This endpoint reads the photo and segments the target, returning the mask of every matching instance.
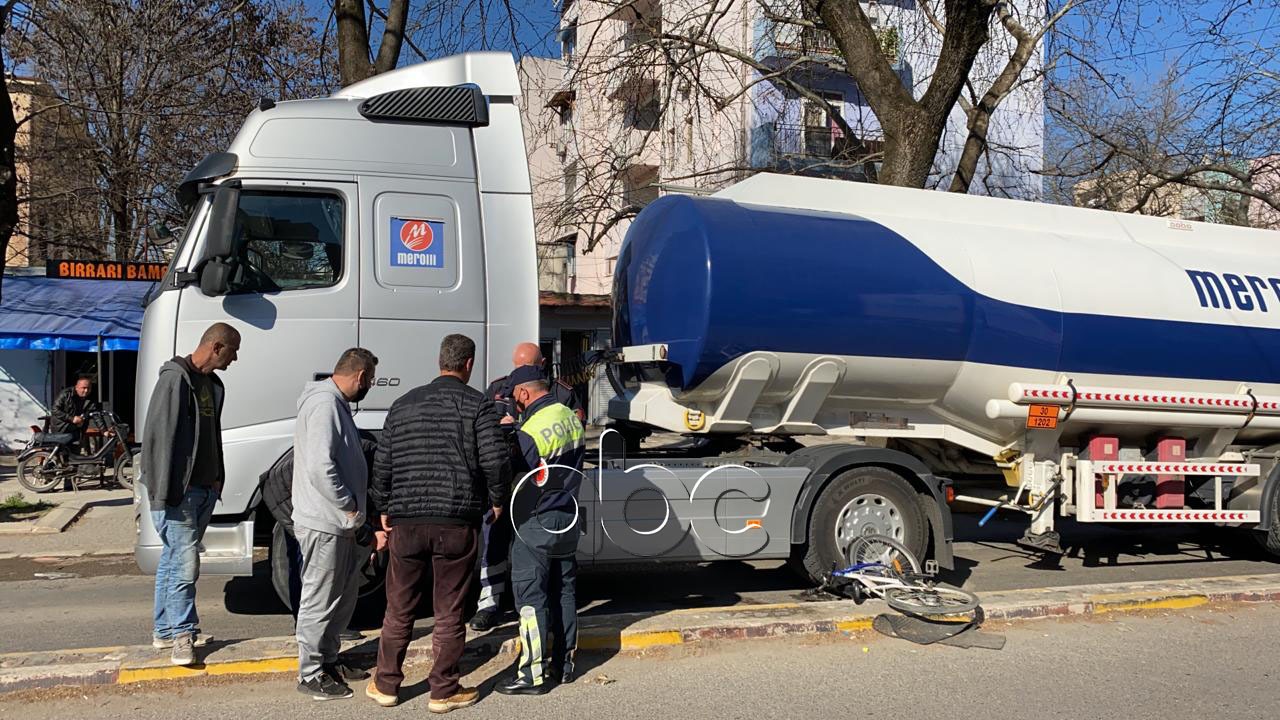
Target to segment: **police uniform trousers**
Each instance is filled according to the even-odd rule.
[[[509,570],[509,556],[513,534],[511,522],[505,517],[493,522],[493,510],[486,511],[481,533],[480,572],[480,591],[477,607],[477,611],[498,611],[502,603],[502,598],[507,589],[507,578]]]
[[[572,671],[577,644],[576,587],[577,564],[576,551],[581,532],[571,511],[550,510],[535,515],[518,525],[511,551],[511,576],[519,618],[520,655],[517,667],[517,679],[536,685],[542,684],[547,670]]]

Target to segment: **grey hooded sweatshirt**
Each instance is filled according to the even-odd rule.
[[[365,457],[349,404],[331,379],[307,384],[299,400],[294,442],[292,522],[296,526],[334,535],[351,536],[365,522],[368,478]],[[346,514],[353,510],[359,511],[354,518]]]

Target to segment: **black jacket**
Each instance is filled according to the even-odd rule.
[[[88,413],[99,411],[98,402],[91,397],[81,398],[75,394],[74,386],[63,390],[55,400],[50,413],[51,418],[50,431],[56,433],[76,432],[85,429],[85,422],[78,426],[71,421],[77,416],[85,417]]]
[[[295,535],[292,520],[293,449],[291,447],[273,466],[259,476],[263,501],[278,524],[282,525],[290,535]],[[364,452],[366,461],[371,468],[377,443],[373,438],[361,432],[361,445]],[[363,528],[357,532],[357,537],[365,545],[370,543],[361,538],[373,529],[372,524],[378,513],[375,503],[369,503],[367,530]]]
[[[393,525],[421,523],[478,524],[487,508],[508,503],[511,483],[510,458],[491,402],[482,394],[452,376],[441,376],[432,382],[409,391],[392,405],[385,422],[376,453],[369,497]]]
[[[503,376],[491,382],[486,390],[485,395],[493,404],[500,419],[505,416],[511,416],[517,425],[521,419],[521,414],[515,408],[514,401],[511,397],[514,389],[510,385],[509,376]],[[549,382],[549,391],[555,402],[563,404],[570,408],[578,418],[580,422],[586,423],[586,414],[583,406],[572,386],[567,383],[561,378],[553,382]],[[514,428],[515,424],[508,426]]]

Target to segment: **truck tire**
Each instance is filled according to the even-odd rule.
[[[835,566],[843,567],[848,545],[858,536],[871,534],[884,535],[900,542],[918,557],[924,557],[928,541],[928,523],[914,490],[904,478],[891,470],[875,466],[852,468],[837,475],[823,490],[816,501],[810,518],[808,536],[800,562],[803,573],[816,583]]]
[[[1254,531],[1250,533],[1267,552],[1275,559],[1280,559],[1280,491],[1272,494],[1271,522],[1269,530],[1265,532]]]
[[[292,536],[284,526],[278,523],[273,527],[269,558],[272,585],[281,603],[296,615],[290,582],[297,583],[295,590],[300,588],[301,579],[292,577],[294,570],[289,558],[290,546],[294,544]],[[386,552],[382,552],[377,562],[367,564],[359,571],[365,576],[359,588],[359,597],[354,618],[381,618],[385,605]]]

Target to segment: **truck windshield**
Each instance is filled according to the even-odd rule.
[[[276,191],[246,191],[241,194],[238,206],[235,249],[239,270],[231,288],[234,293],[263,293],[327,287],[335,284],[341,278],[343,246],[343,199],[331,194]]]

